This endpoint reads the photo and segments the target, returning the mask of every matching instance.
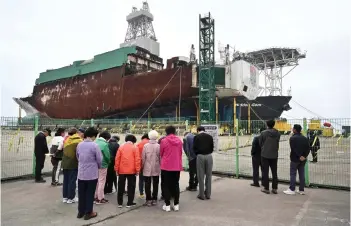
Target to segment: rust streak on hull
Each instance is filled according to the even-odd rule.
[[[20,98],[33,106],[40,112],[52,118],[71,119],[69,118],[86,119],[103,116],[107,113],[115,113],[129,111],[135,109],[147,108],[153,101],[172,77],[178,68],[166,69],[160,71],[124,76],[124,66],[79,76],[48,83],[40,84],[34,87],[33,93],[32,97]],[[191,64],[178,71],[174,78],[156,101],[154,105],[159,105],[179,99],[180,81],[180,75],[181,73],[182,98],[188,98],[197,94],[197,89],[191,88],[192,82],[192,75]]]

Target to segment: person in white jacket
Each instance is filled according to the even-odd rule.
[[[58,128],[56,132],[54,137],[51,142],[50,152],[51,158],[51,162],[53,166],[52,175],[52,181],[51,185],[54,186],[59,186],[63,184],[59,182],[59,176],[61,167],[61,163],[63,152],[63,145],[65,133],[65,129],[62,128]]]

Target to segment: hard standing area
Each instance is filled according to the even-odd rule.
[[[250,187],[248,183],[252,181],[213,177],[212,192],[212,198],[208,201],[201,201],[196,198],[197,192],[184,191],[188,181],[188,176],[187,172],[182,172],[180,182],[181,193],[180,202],[180,211],[166,213],[161,210],[161,201],[158,207],[141,207],[142,201],[137,199],[138,206],[130,210],[123,208],[118,210],[116,202],[116,194],[108,196],[110,203],[102,206],[94,206],[95,210],[99,213],[98,217],[89,221],[80,220],[76,218],[77,210],[77,204],[63,204],[61,197],[61,187],[52,188],[47,184],[36,184],[31,181],[22,181],[2,183],[2,224],[7,226],[28,225],[38,226],[45,225],[67,225],[71,226],[78,225],[123,225],[134,226],[179,225],[185,226],[192,225],[206,225],[227,226],[231,225],[250,226],[315,226],[328,225],[337,226],[350,225],[350,192],[319,189],[306,189],[307,195],[286,196],[281,192],[289,186],[279,184],[278,195],[267,195],[260,192],[259,188]]]

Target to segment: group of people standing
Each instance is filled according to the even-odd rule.
[[[140,197],[144,198],[144,189],[146,196],[145,206],[157,205],[159,181],[161,175],[161,198],[165,202],[162,209],[168,213],[171,209],[179,212],[179,200],[180,192],[179,185],[180,173],[183,169],[182,162],[182,154],[183,148],[189,160],[189,170],[190,178],[187,190],[196,191],[199,183],[199,199],[211,199],[211,183],[213,160],[211,154],[213,150],[213,140],[211,136],[205,133],[204,127],[199,127],[197,136],[188,132],[183,143],[176,134],[176,128],[169,125],[165,130],[166,136],[160,138],[157,131],[151,130],[148,134],[144,134],[140,142],[136,145],[137,139],[132,133],[125,136],[125,143],[118,145],[119,137],[113,136],[107,131],[100,132],[95,128],[82,129],[70,128],[66,137],[64,128],[58,128],[49,148],[47,144],[46,137],[51,135],[51,129],[45,129],[35,137],[35,154],[36,160],[35,183],[46,183],[41,174],[44,164],[46,155],[50,155],[53,168],[51,186],[58,186],[63,185],[63,202],[69,204],[78,202],[78,218],[90,219],[96,217],[97,213],[93,211],[93,204],[103,204],[109,202],[104,196],[113,192],[113,186],[116,190],[118,207],[123,208],[123,197],[127,192],[128,200],[126,206],[128,208],[136,205],[134,200],[136,185],[136,177],[139,176],[139,189]],[[61,167],[64,175],[63,184],[59,183],[59,176]],[[78,199],[76,195],[76,184],[78,184]]]
[[[270,194],[270,192],[277,195],[278,183],[278,178],[277,171],[280,136],[279,130],[274,129],[275,123],[274,119],[266,122],[267,128],[260,128],[260,134],[253,139],[251,153],[252,157],[253,177],[253,182],[250,186],[260,187],[259,180],[259,169],[261,166],[261,173],[262,177],[261,184],[263,188],[261,190],[263,193]],[[293,126],[293,135],[289,138],[290,150],[290,186],[284,193],[289,195],[300,194],[304,195],[305,181],[305,165],[311,149],[313,153],[313,158],[312,162],[317,162],[316,153],[320,146],[318,138],[309,133],[307,138],[301,134],[302,128],[298,123]],[[272,191],[269,190],[269,169],[271,170],[272,178]],[[296,182],[296,176],[298,171],[299,177],[299,190],[295,192]]]

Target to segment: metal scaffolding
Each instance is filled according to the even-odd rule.
[[[200,120],[202,122],[215,122],[215,85],[214,81],[215,49],[214,29],[215,29],[214,23],[214,19],[211,18],[211,14],[210,13],[202,17],[199,14],[199,98]]]
[[[125,38],[125,42],[128,42],[136,39],[142,37],[148,38],[152,40],[157,41],[155,33],[152,22],[154,18],[153,17],[149,10],[149,6],[147,2],[143,2],[143,7],[139,10],[135,7],[132,8],[132,13],[130,13],[127,17],[128,27],[127,32]]]
[[[265,76],[265,96],[283,96],[283,78],[293,70],[298,64],[300,59],[306,58],[306,53],[302,53],[299,49],[293,48],[286,48],[274,47],[270,48],[251,52],[245,54],[244,59],[259,68],[259,70],[263,71]],[[286,73],[283,73],[283,69],[288,67],[292,68]]]

